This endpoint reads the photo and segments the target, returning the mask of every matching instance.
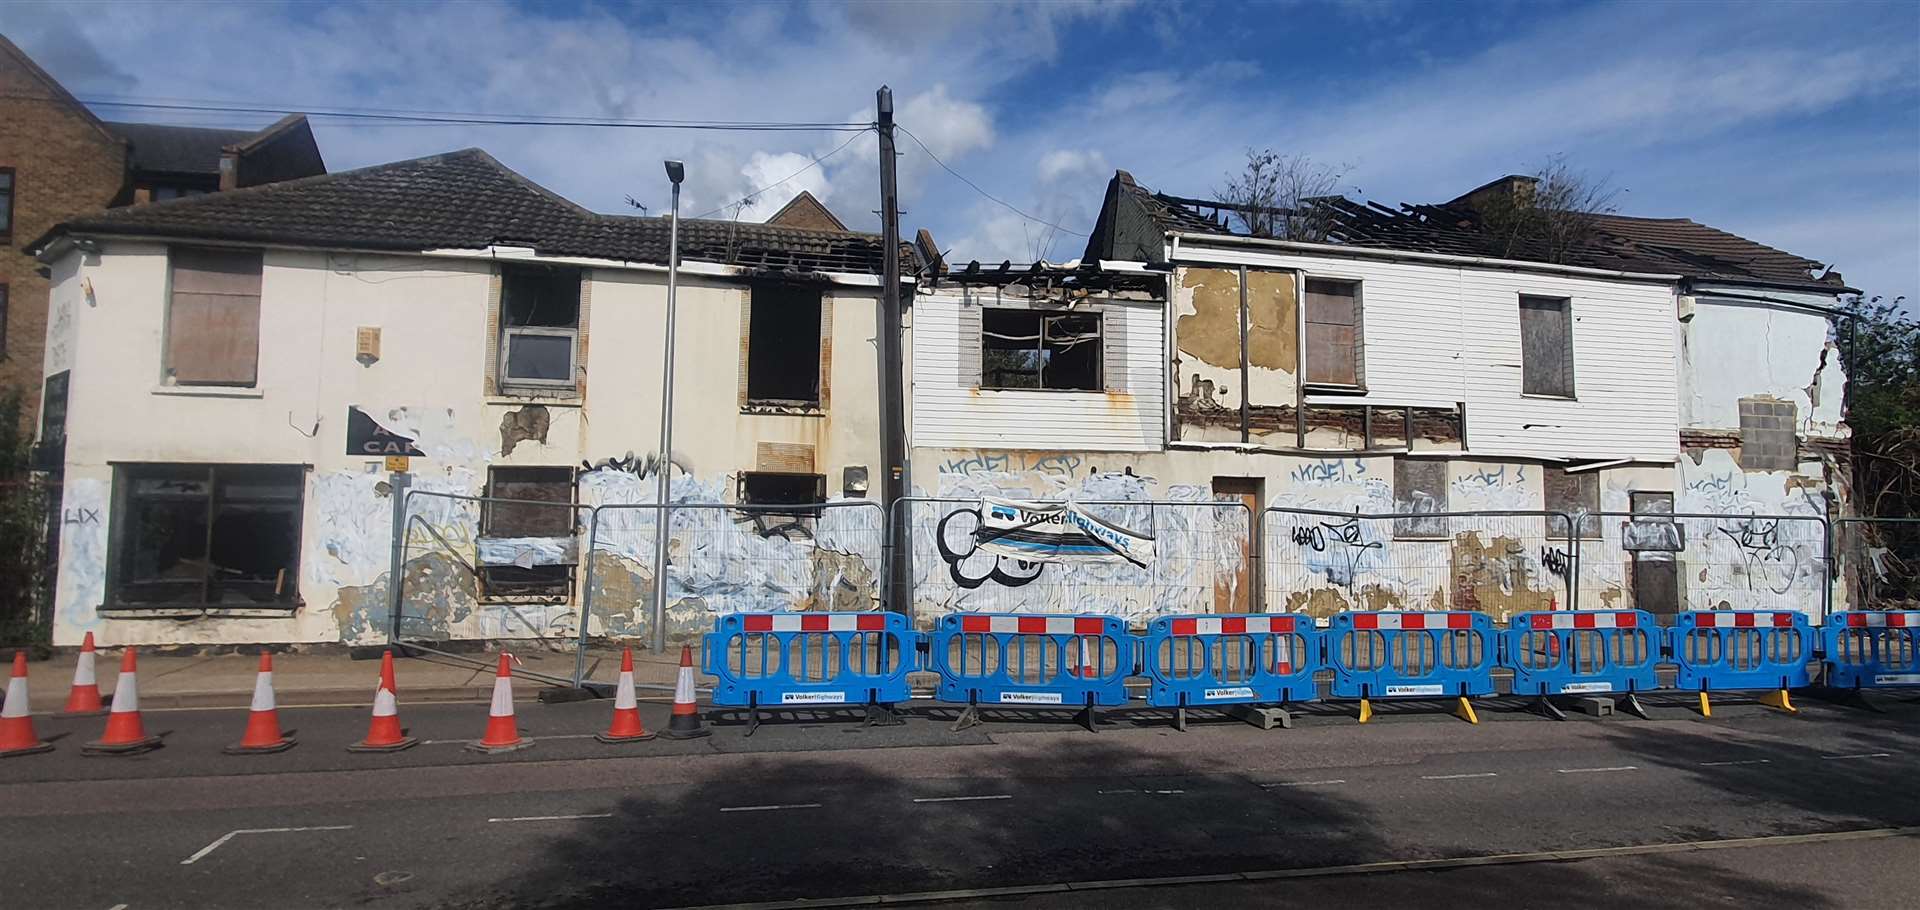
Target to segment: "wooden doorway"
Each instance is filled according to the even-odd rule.
[[[1246,505],[1251,523],[1247,537],[1241,541],[1246,547],[1234,572],[1217,578],[1215,582],[1214,613],[1253,613],[1257,601],[1253,594],[1260,583],[1259,567],[1261,512],[1263,505],[1261,478],[1215,477],[1211,484],[1216,501],[1238,501]]]

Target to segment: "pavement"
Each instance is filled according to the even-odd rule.
[[[863,726],[850,711],[785,713],[749,736],[739,711],[710,710],[711,737],[607,747],[589,736],[608,722],[607,701],[520,705],[517,720],[536,745],[498,757],[463,750],[487,722],[479,705],[410,703],[402,685],[401,721],[426,742],[402,754],[357,755],[342,748],[365,731],[365,708],[293,707],[281,712],[301,744],[281,755],[233,758],[217,751],[240,734],[241,710],[149,710],[147,728],[168,733],[162,750],[133,758],[76,760],[75,740],[92,736],[100,719],[35,719],[56,752],[0,761],[0,894],[31,908],[391,907],[454,910],[644,906],[925,904],[1134,907],[1229,905],[1544,906],[1912,906],[1920,790],[1910,785],[1920,739],[1920,705],[1887,699],[1884,714],[1813,702],[1793,716],[1729,697],[1705,720],[1681,698],[1651,698],[1652,721],[1625,716],[1545,721],[1511,700],[1487,699],[1476,727],[1423,703],[1394,704],[1363,728],[1339,705],[1303,712],[1294,729],[1267,731],[1197,712],[1190,733],[1172,732],[1165,711],[1110,711],[1096,734],[1054,711],[991,712],[985,725],[952,733],[953,706],[916,703],[901,726]],[[649,729],[665,725],[665,704],[641,705]]]

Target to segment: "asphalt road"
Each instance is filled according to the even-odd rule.
[[[148,712],[147,727],[170,732],[164,750],[131,759],[80,759],[77,747],[101,722],[39,720],[43,734],[67,734],[54,754],[0,761],[0,905],[42,908],[348,907],[450,908],[680,906],[1008,888],[999,905],[1134,907],[1297,903],[1316,895],[1362,905],[1483,906],[1494,897],[1521,906],[1708,905],[1911,906],[1916,838],[1907,835],[1797,844],[1763,840],[1719,849],[1568,858],[1533,854],[1920,827],[1920,788],[1911,784],[1920,738],[1920,707],[1896,704],[1884,716],[1814,704],[1796,718],[1751,705],[1720,704],[1712,721],[1691,717],[1676,698],[1647,721],[1626,717],[1553,722],[1487,705],[1478,728],[1418,707],[1393,711],[1365,727],[1332,710],[1303,718],[1295,730],[1260,731],[1238,722],[1197,723],[1185,734],[1170,731],[1157,711],[1113,715],[1096,735],[1044,714],[1004,716],[956,735],[941,714],[882,729],[825,714],[764,725],[751,739],[733,722],[703,740],[606,747],[587,736],[605,723],[608,702],[520,706],[519,721],[537,745],[505,756],[478,756],[460,746],[485,726],[484,705],[403,705],[402,720],[427,743],[399,755],[351,755],[342,748],[365,731],[362,709],[282,709],[302,744],[283,755],[237,758],[216,751],[239,735],[244,711]],[[1530,861],[1443,869],[1372,867],[1342,876],[1273,878],[1306,869],[1520,854]],[[1182,886],[1057,891],[1071,883],[1234,875]],[[665,706],[647,704],[648,725],[664,724]]]

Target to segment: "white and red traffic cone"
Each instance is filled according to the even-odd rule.
[[[60,718],[101,715],[107,712],[97,685],[95,663],[95,646],[93,633],[89,631],[85,635],[76,663],[71,688],[65,707],[53,717]]]
[[[512,688],[512,679],[509,654],[502,652],[499,659],[486,730],[482,739],[467,746],[468,750],[494,754],[513,751],[533,746],[533,740],[521,737],[515,721]]]
[[[241,741],[222,750],[228,755],[267,754],[281,752],[293,747],[295,743],[291,737],[283,733],[277,718],[277,711],[272,684],[272,654],[263,651],[260,656],[259,666],[247,725]]]
[[[1078,646],[1077,667],[1069,673],[1083,679],[1091,679],[1096,678],[1098,674],[1091,662],[1087,637],[1077,637]]]
[[[617,744],[651,740],[656,735],[645,730],[638,710],[634,684],[633,656],[631,649],[627,648],[623,652],[612,720],[608,731],[594,735],[602,743]]]
[[[113,694],[109,717],[103,738],[82,745],[82,753],[88,755],[129,755],[148,751],[161,746],[161,737],[149,735],[145,732],[139,708],[135,648],[128,647],[123,650],[121,666]]]
[[[6,690],[4,707],[0,707],[0,758],[20,756],[47,752],[55,748],[52,744],[39,739],[35,733],[30,712],[26,653],[22,651],[16,651]]]
[[[691,739],[710,735],[711,731],[704,727],[696,704],[691,647],[684,645],[677,679],[672,712],[665,736],[675,739]]]
[[[397,696],[393,653],[389,650],[383,654],[381,670],[372,708],[372,716],[367,736],[360,742],[347,746],[349,752],[397,752],[418,744],[418,739],[405,735],[406,731],[401,727],[397,713]]]

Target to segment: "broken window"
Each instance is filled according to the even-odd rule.
[[[566,598],[570,592],[576,552],[572,538],[576,527],[574,471],[569,467],[519,467],[497,466],[489,468],[488,499],[482,504],[480,555],[481,593],[488,598],[513,597]]]
[[[1798,466],[1797,403],[1769,398],[1742,398],[1738,403],[1741,438],[1739,465],[1746,470],[1796,470]]]
[[[1397,457],[1394,461],[1394,511],[1401,514],[1427,515],[1448,511],[1447,462],[1443,460]],[[1447,517],[1414,517],[1394,519],[1393,532],[1396,539],[1445,538],[1449,531]]]
[[[747,398],[749,404],[816,407],[820,404],[822,296],[817,288],[787,285],[757,285],[750,290],[747,362]]]
[[[1306,382],[1310,384],[1355,387],[1362,385],[1360,283],[1318,278],[1310,278],[1306,280],[1305,309],[1306,334],[1304,346]]]
[[[1061,313],[1031,310],[983,308],[982,313],[982,388],[1001,389],[1103,390],[1102,355],[1103,340],[1100,314],[1087,312]]]
[[[108,606],[123,608],[292,606],[297,601],[304,468],[297,465],[126,465],[116,468],[113,540],[113,580]]]
[[[1574,366],[1572,346],[1571,299],[1522,295],[1520,301],[1523,394],[1574,397]]]
[[[574,388],[579,329],[581,276],[578,269],[503,265],[501,277],[501,382],[503,386]]]
[[[824,502],[826,492],[825,475],[769,472],[745,472],[740,475],[738,501],[743,505],[776,506],[810,505]]]
[[[262,254],[258,251],[245,251],[175,248],[170,252],[170,296],[166,332],[165,371],[168,381],[181,385],[252,386],[256,383],[262,270]]]
[[[1581,539],[1599,539],[1601,535],[1601,520],[1595,513],[1599,512],[1599,476],[1596,470],[1570,472],[1564,468],[1544,466],[1543,474],[1544,509],[1551,511],[1575,515],[1576,536]],[[1550,516],[1548,520],[1548,534],[1563,538],[1568,534],[1567,523],[1562,517]]]

